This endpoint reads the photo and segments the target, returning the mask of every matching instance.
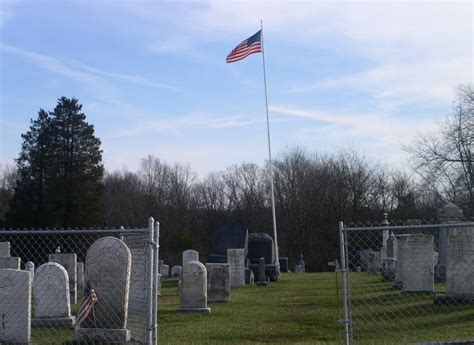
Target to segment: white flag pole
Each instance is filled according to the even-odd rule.
[[[269,163],[270,177],[272,208],[273,225],[274,239],[274,243],[276,259],[276,264],[278,268],[278,272],[280,270],[279,261],[279,255],[277,235],[276,215],[275,208],[274,185],[273,177],[273,173],[271,151],[270,133],[269,116],[268,108],[267,85],[266,80],[265,57],[265,53],[263,35],[263,20],[261,20],[261,39],[262,51],[263,71],[264,81],[265,99],[266,109],[267,131]]]

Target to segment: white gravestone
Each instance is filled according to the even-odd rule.
[[[30,272],[11,269],[0,269],[0,315],[1,319],[0,328],[0,344],[5,343],[10,343],[29,344],[31,336],[31,277]]]
[[[238,249],[227,249],[227,259],[230,266],[230,285],[232,288],[237,287],[241,287],[245,286],[245,251],[242,247]]]
[[[20,267],[21,261],[19,257],[0,257],[0,269],[11,269],[20,270]]]
[[[229,277],[230,271],[230,265],[225,263],[206,263],[207,275],[207,295],[208,303],[221,302],[230,302],[230,281]]]
[[[71,326],[74,324],[75,318],[71,316],[69,286],[68,275],[64,267],[55,262],[49,262],[40,266],[36,272],[33,282],[33,291],[35,303],[35,317],[32,321],[32,326],[52,327]]]
[[[371,274],[379,273],[380,271],[380,260],[381,260],[380,256],[380,252],[370,251],[368,252],[367,271],[367,272]]]
[[[205,266],[198,261],[191,261],[186,263],[183,268],[183,277],[180,297],[181,301],[180,306],[177,310],[179,312],[191,312],[210,313],[210,308],[207,307],[207,272]]]
[[[32,281],[34,281],[35,265],[33,262],[29,261],[25,264],[25,270],[30,272],[31,273],[31,277]]]
[[[434,291],[434,237],[430,235],[418,234],[412,234],[410,235],[401,237],[398,241],[398,248],[400,248],[402,276],[402,291],[409,292],[430,292]]]
[[[446,266],[446,295],[451,296],[455,296],[474,297],[474,228],[453,228],[448,231]]]
[[[180,277],[182,272],[182,266],[178,265],[176,265],[171,268],[171,276],[174,277]]]
[[[10,242],[0,242],[0,257],[9,257],[10,255]]]
[[[401,286],[403,279],[402,260],[403,261],[402,253],[402,249],[399,244],[402,239],[410,235],[403,234],[401,235],[397,235],[394,243],[398,244],[394,247],[394,254],[396,255],[395,268],[395,283],[398,287],[402,287]]]
[[[88,250],[85,263],[86,281],[95,291],[97,296],[98,302],[95,306],[93,316],[75,329],[75,336],[77,341],[84,341],[99,340],[107,342],[122,342],[130,340],[130,332],[126,329],[127,325],[128,305],[131,263],[131,254],[129,249],[124,242],[117,238],[111,237],[104,237],[94,242]]]
[[[163,278],[169,278],[169,265],[163,264],[160,267],[160,274],[164,275],[163,276]]]
[[[182,265],[183,269],[184,267],[187,262],[194,261],[199,261],[199,254],[197,251],[191,250],[187,250],[182,253]]]
[[[82,262],[77,262],[77,292],[79,296],[83,296],[84,292],[85,283],[84,279],[84,263]]]
[[[54,254],[49,254],[49,262],[55,262],[59,264],[65,268],[68,274],[69,282],[70,301],[71,305],[77,303],[77,255],[74,253],[56,253]]]

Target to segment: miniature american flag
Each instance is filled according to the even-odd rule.
[[[79,311],[77,317],[77,325],[80,326],[89,319],[93,311],[94,305],[98,303],[98,299],[94,289],[90,289],[86,288],[85,291],[84,298],[80,306]]]
[[[254,53],[262,52],[261,37],[261,30],[255,34],[242,42],[230,52],[226,59],[226,62],[229,63],[235,62],[241,60]]]

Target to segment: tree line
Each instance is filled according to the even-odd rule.
[[[151,155],[142,159],[138,170],[106,172],[103,168],[99,139],[94,136],[93,126],[88,124],[77,100],[62,97],[53,112],[40,111],[27,133],[23,135],[23,144],[15,168],[1,169],[0,218],[4,227],[143,227],[150,215],[160,222],[160,254],[164,260],[173,264],[179,262],[182,251],[191,248],[199,251],[204,258],[209,252],[212,227],[217,224],[237,222],[247,227],[250,232],[265,232],[272,235],[272,219],[268,165],[262,166],[252,163],[243,163],[210,173],[205,178],[198,178],[190,165],[165,162]],[[429,134],[438,141],[415,141],[404,149],[412,156],[413,170],[420,178],[392,169],[353,150],[342,150],[324,154],[297,147],[282,152],[273,160],[276,211],[280,255],[288,257],[293,265],[300,253],[304,254],[307,267],[311,270],[327,270],[327,262],[339,256],[337,222],[380,222],[386,212],[390,219],[435,218],[438,210],[447,200],[456,202],[468,216],[473,213],[472,135],[474,112],[473,90],[469,85],[458,88],[458,95],[451,115],[441,124],[438,132]],[[441,174],[442,156],[447,164]],[[439,160],[429,158],[429,152]]]

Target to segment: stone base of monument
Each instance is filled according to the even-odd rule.
[[[474,295],[452,295],[442,294],[438,294],[434,296],[433,303],[435,305],[449,305],[464,304],[462,305],[470,304],[474,304]]]
[[[31,326],[34,327],[73,327],[75,323],[75,319],[74,315],[69,317],[59,318],[32,318],[31,321]]]
[[[268,284],[268,282],[266,281],[257,281],[255,284],[258,286],[267,286]]]
[[[203,313],[208,314],[212,311],[211,310],[210,308],[189,308],[181,307],[177,309],[177,312],[188,313]]]
[[[98,341],[102,344],[103,343],[126,342],[130,341],[130,331],[127,329],[111,329],[89,328],[75,328],[75,338],[78,343],[92,341]]]

